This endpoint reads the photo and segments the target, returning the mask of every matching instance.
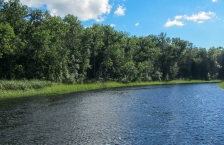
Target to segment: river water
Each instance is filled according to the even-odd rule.
[[[218,88],[218,83],[210,83],[208,84],[172,85],[166,85],[109,89],[68,94],[56,96],[39,96],[16,99],[0,100],[0,144],[96,144],[137,144],[207,144],[224,144],[224,90]]]

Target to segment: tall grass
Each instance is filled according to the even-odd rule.
[[[116,82],[108,83],[103,84],[98,82],[99,83],[85,84],[72,84],[74,85],[68,84],[56,84],[38,89],[19,90],[0,90],[0,98],[13,98],[29,96],[38,95],[52,95],[63,94],[72,92],[76,92],[83,91],[101,89],[110,87],[114,87],[123,86]]]
[[[0,80],[0,91],[10,91],[10,90],[12,91],[23,90],[38,89],[46,87],[51,86],[54,84],[48,81],[34,80],[9,80],[11,81],[7,80]]]
[[[125,83],[111,82],[102,83],[100,82],[84,84],[71,84],[73,85],[65,84],[54,84],[50,82],[46,81],[32,80],[30,81],[24,80],[20,81],[0,81],[0,87],[1,85],[0,94],[0,98],[10,98],[21,97],[37,95],[52,95],[63,94],[67,93],[83,91],[100,89],[109,88],[121,87],[138,86],[156,85],[169,84],[183,84],[196,83],[217,82],[222,82],[218,80],[212,81],[193,80],[191,81],[181,80],[175,80],[167,82],[137,82],[129,83],[123,84]],[[224,89],[224,82],[222,85]]]

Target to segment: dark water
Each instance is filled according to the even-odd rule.
[[[69,94],[60,96],[32,97],[20,99],[6,100],[0,100],[0,144],[93,144],[188,144],[224,144],[224,90],[219,89],[216,83],[210,84],[178,85],[151,86],[130,88],[110,89],[104,90]]]

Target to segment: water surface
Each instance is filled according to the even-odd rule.
[[[73,93],[65,95],[55,96],[38,96],[25,98],[4,100],[0,100],[0,144],[224,144],[224,91],[217,86],[217,83],[210,83],[208,84],[172,85],[167,85],[110,89],[77,93]]]

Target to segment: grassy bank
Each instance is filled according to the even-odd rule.
[[[0,80],[0,91],[7,91],[12,90],[10,91],[26,90],[35,89],[39,89],[51,86],[54,84],[48,81],[34,80],[11,80],[13,81],[5,80]]]
[[[177,80],[172,80],[174,81],[164,82],[139,82],[129,83],[125,84],[116,82],[107,82],[103,84],[99,82],[98,83],[84,84],[76,84],[72,85],[62,84],[55,84],[48,82],[42,81],[44,82],[38,81],[35,82],[29,81],[22,82],[18,81],[0,81],[0,87],[1,85],[0,92],[0,98],[12,98],[29,96],[36,95],[52,95],[63,94],[73,92],[102,89],[107,88],[125,87],[132,86],[143,86],[152,85],[173,84],[190,84],[197,83],[218,82],[222,82],[218,80],[210,81],[193,80],[189,81]],[[14,85],[14,87],[6,87],[6,86]]]
[[[220,88],[224,89],[224,82],[223,82],[219,84],[219,86]]]

